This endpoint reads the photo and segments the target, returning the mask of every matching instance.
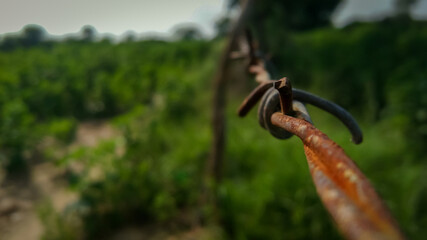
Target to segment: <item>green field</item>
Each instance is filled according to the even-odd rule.
[[[316,193],[308,169],[301,142],[296,137],[283,141],[275,139],[258,125],[255,110],[244,119],[237,117],[236,108],[255,84],[251,79],[243,90],[230,79],[227,112],[227,132],[223,182],[217,188],[217,206],[200,201],[205,175],[205,166],[211,147],[211,87],[224,39],[167,42],[150,40],[114,44],[110,42],[67,41],[42,43],[29,47],[19,47],[0,51],[0,162],[8,179],[28,172],[34,161],[50,162],[67,171],[63,176],[69,189],[79,197],[62,211],[55,211],[46,200],[38,203],[39,214],[46,227],[43,239],[74,239],[107,236],[126,226],[154,226],[168,232],[184,232],[200,226],[205,230],[205,239],[340,239],[339,235]],[[427,215],[427,94],[427,23],[412,23],[403,27],[396,23],[358,24],[341,30],[328,28],[292,34],[285,46],[271,46],[277,52],[273,58],[281,75],[290,77],[296,87],[312,91],[345,107],[360,121],[365,141],[359,146],[353,145],[345,127],[332,117],[312,107],[308,108],[316,126],[341,145],[371,181],[388,206],[409,239],[422,239],[426,235]],[[71,147],[80,124],[95,120],[109,123],[119,133],[92,146]],[[72,169],[76,163],[85,167],[80,172]],[[53,139],[50,144],[41,144],[47,139]],[[93,171],[99,172],[96,177],[91,176]]]

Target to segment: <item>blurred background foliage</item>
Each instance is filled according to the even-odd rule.
[[[42,27],[30,24],[20,34],[2,36],[0,46],[0,162],[8,177],[25,173],[34,161],[50,161],[67,170],[68,187],[80,196],[61,213],[46,206],[41,207],[40,214],[46,226],[45,239],[91,239],[107,235],[126,225],[139,224],[153,224],[174,229],[190,229],[202,223],[214,227],[209,236],[214,239],[335,239],[340,238],[318,198],[311,180],[301,144],[295,137],[286,141],[276,140],[258,126],[255,110],[246,119],[239,119],[234,112],[241,100],[256,85],[252,80],[242,85],[232,83],[240,81],[230,77],[231,88],[227,116],[227,146],[223,180],[218,189],[218,207],[204,205],[200,198],[211,138],[210,119],[211,82],[231,19],[225,18],[217,22],[218,36],[212,40],[203,39],[195,28],[178,29],[174,41],[128,39],[117,44],[107,39],[95,40],[96,30],[89,26],[84,27],[80,36],[59,41],[50,39]],[[410,239],[422,239],[426,235],[427,215],[427,156],[427,23],[410,19],[405,9],[414,1],[398,1],[396,15],[379,22],[353,24],[341,29],[332,28],[329,18],[339,1],[257,1],[249,25],[260,45],[275,64],[277,76],[289,76],[295,87],[311,91],[348,109],[360,121],[366,139],[359,147],[349,144],[349,134],[336,120],[315,109],[310,108],[315,124],[343,147],[373,183]],[[67,148],[74,140],[77,127],[87,120],[106,120],[121,133],[92,147]],[[56,144],[42,145],[45,138],[53,138]],[[85,166],[82,171],[74,171],[74,164]],[[230,8],[237,7],[237,1],[230,1]]]

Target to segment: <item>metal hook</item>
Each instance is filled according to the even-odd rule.
[[[352,135],[352,141],[356,144],[362,143],[363,135],[361,130],[356,121],[351,114],[337,104],[305,91],[293,88],[292,88],[291,100],[295,100],[310,104],[328,112],[338,118],[349,130]],[[279,95],[277,91],[271,90],[273,86],[285,86],[287,81],[290,85],[289,79],[286,78],[276,81],[269,80],[262,83],[250,93],[240,106],[238,113],[239,117],[244,117],[256,104],[262,97],[263,99],[260,106],[259,111],[265,111],[271,118],[271,114],[277,111],[277,107],[279,103]],[[264,116],[260,118],[260,124],[267,129],[274,129],[274,127],[270,125],[271,121],[266,118],[265,114],[261,114]],[[277,136],[281,134],[279,129],[277,134],[272,133],[275,137],[279,137],[280,139],[289,138],[289,134],[285,134],[281,137]],[[284,101],[287,101],[289,106],[291,101],[285,99],[289,99],[289,93],[285,93],[289,90],[287,90],[282,93],[286,94]],[[270,103],[276,104],[275,107]],[[294,108],[294,104],[290,105]],[[268,97],[263,95],[269,95]],[[284,110],[289,112],[289,110]]]

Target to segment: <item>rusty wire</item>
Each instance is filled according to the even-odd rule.
[[[345,154],[344,150],[309,122],[276,112],[270,117],[273,124],[297,136],[302,140],[310,171],[318,193],[325,206],[337,224],[342,233],[349,239],[404,239],[403,235],[387,209],[367,179],[352,160]]]
[[[258,58],[250,60],[252,64],[249,68],[250,73],[255,74],[255,78],[260,84],[243,102],[238,111],[239,116],[244,117],[255,105],[261,99],[260,105],[258,109],[258,117],[260,125],[266,129],[276,138],[285,139],[295,135],[302,140],[310,172],[317,191],[323,203],[335,221],[342,234],[348,239],[405,239],[396,222],[392,217],[390,213],[367,179],[352,160],[345,154],[344,150],[314,126],[304,105],[308,103],[318,107],[334,115],[344,123],[352,134],[352,141],[357,144],[362,141],[362,133],[356,121],[348,112],[336,104],[304,91],[292,88],[289,80],[285,78],[278,81],[271,80],[263,60]],[[254,58],[254,54],[249,54],[250,58]]]
[[[355,119],[344,109],[337,104],[305,91],[293,88],[291,96],[291,100],[296,100],[306,104],[310,104],[328,112],[339,119],[349,130],[352,135],[352,141],[357,144],[361,143],[363,139],[363,134]],[[270,80],[262,82],[258,87],[253,90],[243,102],[238,111],[238,115],[243,118],[257,103],[261,99],[262,108],[267,105],[263,102],[275,102],[280,103],[279,99],[280,97],[279,92],[271,90],[275,83],[277,81],[278,85],[285,81],[291,82],[288,79],[284,78],[278,81]],[[275,129],[271,125],[267,127],[263,123],[269,123],[268,119],[267,121],[260,121],[262,126],[267,129]],[[272,135],[280,139],[285,139],[288,137],[280,137],[276,134],[270,131]],[[270,107],[262,111],[268,111],[272,108]],[[264,98],[262,96],[270,96]],[[290,107],[292,104],[288,104]],[[288,109],[287,111],[292,111]]]

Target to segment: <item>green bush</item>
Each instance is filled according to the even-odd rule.
[[[56,213],[47,207],[40,210],[47,226],[46,239],[85,238],[103,237],[125,225],[154,223],[163,226],[170,222],[181,223],[178,228],[189,229],[207,212],[214,211],[226,239],[338,239],[339,235],[315,192],[300,142],[297,138],[279,142],[258,126],[255,110],[245,119],[238,118],[234,111],[244,96],[236,96],[237,90],[228,91],[232,97],[227,112],[227,144],[223,173],[224,179],[217,189],[217,208],[202,205],[201,201],[206,161],[209,155],[211,140],[210,117],[211,82],[222,40],[169,42],[151,41],[121,43],[68,41],[0,52],[0,162],[11,170],[22,168],[45,137],[54,137],[62,154],[45,154],[66,170],[70,186],[80,197],[62,213]],[[350,136],[337,120],[313,108],[309,108],[316,125],[342,146],[357,163],[383,197],[409,238],[420,239],[425,235],[427,188],[425,183],[427,131],[426,65],[425,45],[427,34],[424,23],[403,23],[391,21],[373,24],[361,24],[342,29],[328,28],[289,34],[272,42],[273,59],[281,75],[290,77],[295,86],[312,91],[349,109],[362,123],[366,141],[360,147],[349,144]],[[102,141],[95,147],[80,146],[71,150],[65,145],[72,142],[79,122],[106,119],[120,131],[121,135]]]

